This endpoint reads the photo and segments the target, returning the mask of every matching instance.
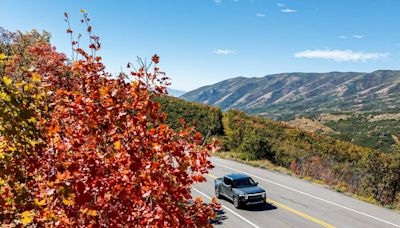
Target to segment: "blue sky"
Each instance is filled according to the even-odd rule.
[[[64,11],[71,14],[74,30],[84,30],[80,22],[80,9],[85,9],[92,19],[93,31],[100,36],[103,49],[100,51],[109,72],[115,73],[125,68],[127,62],[134,62],[137,56],[148,57],[156,53],[162,58],[160,66],[172,79],[172,88],[185,90],[189,90],[237,76],[258,77],[273,73],[294,72],[360,71],[367,72],[379,69],[400,69],[400,1],[396,0],[277,0],[179,0],[81,1],[72,0],[64,1],[29,1],[5,0],[1,2],[0,15],[0,26],[10,30],[18,29],[24,31],[33,29],[46,30],[52,33],[52,42],[58,49],[70,56],[70,47],[63,16]]]

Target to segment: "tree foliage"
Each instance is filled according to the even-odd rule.
[[[240,151],[244,153],[248,159],[252,160],[263,159],[267,159],[272,160],[273,158],[273,154],[270,147],[269,143],[266,137],[263,137],[260,133],[255,130],[250,133],[245,135],[245,136],[238,149]]]
[[[210,135],[223,135],[222,116],[222,112],[220,108],[202,104],[184,101],[178,98],[167,96],[162,96],[157,99],[161,105],[162,110],[168,114],[166,121],[172,128],[176,129],[180,129],[182,125],[178,119],[184,119],[186,123],[194,127],[205,136]]]
[[[71,38],[75,57],[69,62],[64,55],[59,53],[44,39],[37,39],[20,46],[20,42],[31,39],[29,34],[18,40],[1,44],[9,51],[0,54],[1,85],[0,98],[1,111],[0,122],[0,220],[5,224],[23,225],[34,224],[41,226],[118,226],[159,226],[176,227],[209,226],[209,220],[215,216],[214,208],[218,206],[215,202],[204,205],[199,198],[190,203],[192,198],[190,190],[191,185],[205,180],[204,175],[212,167],[207,158],[210,150],[215,148],[213,144],[202,145],[202,135],[191,127],[175,131],[165,123],[167,115],[160,110],[160,104],[154,99],[166,93],[167,78],[160,72],[157,66],[159,59],[155,54],[150,65],[140,64],[138,69],[129,64],[133,80],[129,81],[122,73],[117,79],[107,73],[101,59],[96,53],[100,48],[99,38],[93,34],[86,11],[82,11],[83,21],[90,37],[90,54],[78,47],[79,43]],[[67,33],[74,34],[69,27]],[[13,46],[24,47],[17,50]],[[69,15],[65,14],[68,23]]]

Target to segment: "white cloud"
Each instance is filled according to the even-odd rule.
[[[360,62],[358,61],[365,62],[371,60],[376,60],[388,57],[390,53],[378,53],[358,52],[354,52],[351,50],[321,50],[317,49],[315,50],[307,50],[300,52],[294,54],[295,57],[300,58],[301,58],[324,59],[338,61],[336,62],[348,62],[350,61],[355,62]]]
[[[256,16],[259,17],[265,17],[265,14],[263,13],[256,13]]]
[[[221,5],[222,4],[222,0],[214,0],[214,3],[217,5]]]
[[[361,35],[352,35],[352,37],[358,39],[362,39],[364,37]]]
[[[228,49],[216,49],[215,51],[214,49],[214,54],[223,55],[230,55],[235,54],[237,53],[233,51]]]
[[[285,9],[281,9],[281,12],[286,13],[293,13],[298,12],[294,9],[286,8]]]
[[[280,7],[285,7],[285,5],[281,3],[277,3],[277,6]]]
[[[340,39],[347,39],[347,37],[342,35],[342,36],[337,37]]]

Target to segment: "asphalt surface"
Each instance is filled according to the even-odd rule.
[[[193,196],[199,196],[208,201],[215,196],[214,189],[214,179],[230,173],[243,173],[252,177],[255,181],[259,182],[259,186],[267,190],[267,203],[259,206],[255,205],[239,209],[235,209],[232,203],[227,199],[221,199],[218,201],[222,203],[224,213],[220,215],[220,218],[216,227],[326,227],[358,227],[363,228],[392,227],[396,227],[400,228],[400,214],[350,197],[325,188],[291,176],[275,172],[257,168],[236,162],[213,157],[211,160],[215,166],[207,177],[207,182],[195,185],[192,191]]]

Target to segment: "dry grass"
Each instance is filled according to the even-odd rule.
[[[302,130],[302,131],[313,132],[333,133],[335,131],[334,130],[320,123],[320,122],[309,119],[302,117],[304,118],[297,118],[294,120],[287,122],[288,125],[295,128]]]
[[[241,163],[247,164],[252,166],[255,167],[276,171],[290,175],[294,174],[288,169],[287,168],[275,165],[271,162],[268,160],[245,160],[241,158],[241,154],[237,152],[234,152],[231,151],[227,152],[217,152],[213,155],[221,158],[240,162]]]

